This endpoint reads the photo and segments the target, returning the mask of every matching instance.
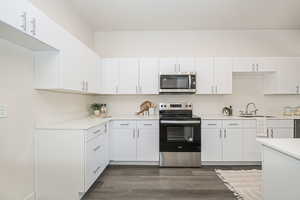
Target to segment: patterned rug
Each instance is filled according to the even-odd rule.
[[[233,191],[237,198],[237,199],[242,200],[262,200],[262,174],[261,170],[216,170],[217,175],[221,178],[227,187],[232,191]]]

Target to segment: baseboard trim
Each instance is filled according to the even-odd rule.
[[[135,165],[140,166],[138,165],[144,166],[142,165],[149,166],[159,166],[159,162],[129,162],[125,161],[127,162],[121,161],[110,161],[110,165]]]
[[[257,161],[245,162],[231,162],[215,161],[203,161],[202,164],[204,166],[258,166],[262,165],[262,162]]]
[[[35,193],[33,192],[31,193],[24,198],[24,200],[35,200]]]

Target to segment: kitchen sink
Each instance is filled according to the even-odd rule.
[[[240,115],[240,117],[249,118],[274,118],[274,116],[266,115]]]

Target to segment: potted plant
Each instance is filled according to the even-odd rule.
[[[95,104],[91,104],[90,108],[93,110],[95,116],[100,116],[100,111],[102,104],[94,103]]]

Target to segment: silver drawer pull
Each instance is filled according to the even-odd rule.
[[[98,151],[101,147],[100,145],[98,146],[92,150],[97,151]]]
[[[128,126],[130,124],[126,123],[128,124],[119,124],[122,126]]]
[[[152,124],[144,124],[144,126],[152,126]]]
[[[218,124],[208,124],[208,126],[216,126]]]
[[[236,123],[230,123],[229,126],[238,126],[240,124]]]
[[[101,132],[101,130],[98,130],[93,132],[95,134],[97,134]]]
[[[96,167],[98,168],[94,171],[93,172],[95,175],[101,167],[99,166],[100,167]]]

